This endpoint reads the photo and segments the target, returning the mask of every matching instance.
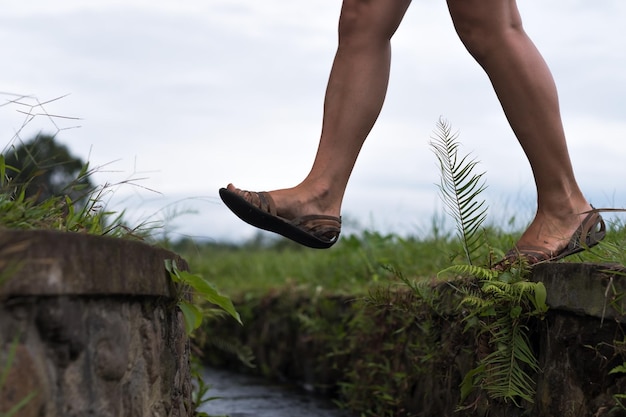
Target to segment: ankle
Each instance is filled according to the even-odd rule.
[[[581,215],[592,208],[590,204],[581,193],[576,193],[563,196],[554,194],[547,197],[538,199],[538,206],[537,213],[538,213],[552,217],[563,218],[575,215]]]
[[[301,196],[303,204],[312,204],[317,206],[321,209],[328,210],[334,208],[339,207],[343,198],[345,187],[338,186],[337,184],[331,184],[324,180],[319,180],[315,181],[309,180],[305,180],[297,186],[293,188],[297,195]]]

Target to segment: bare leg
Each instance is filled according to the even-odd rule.
[[[563,248],[582,220],[582,213],[592,208],[583,196],[575,180],[568,152],[561,119],[556,88],[550,72],[542,57],[524,31],[515,0],[448,0],[448,6],[458,34],[468,50],[488,74],[510,124],[529,160],[535,179],[538,199],[536,216],[518,242],[518,246],[538,246],[553,251]]]
[[[411,0],[344,0],[339,25],[339,44],[331,72],[325,98],[323,124],[318,150],[311,171],[301,183],[293,188],[270,191],[279,215],[288,219],[307,214],[323,214],[339,216],[343,197],[349,178],[361,148],[380,112],[385,98],[389,77],[391,53],[390,40],[400,23]]]

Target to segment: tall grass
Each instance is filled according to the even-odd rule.
[[[249,293],[262,293],[285,286],[296,286],[313,290],[352,294],[365,294],[372,286],[395,282],[394,274],[388,270],[390,265],[407,276],[418,278],[434,277],[441,270],[453,264],[463,262],[465,254],[456,236],[450,234],[426,233],[422,236],[404,237],[372,231],[363,231],[343,238],[332,248],[325,251],[311,250],[281,239],[272,244],[263,245],[248,243],[233,245],[184,241],[174,245],[174,249],[189,261],[192,270],[210,279],[222,291],[232,296],[244,296]],[[607,224],[608,232],[606,240],[592,249],[567,258],[561,262],[614,262],[626,264],[626,224],[618,219]],[[493,225],[485,228],[492,246],[501,250],[493,255],[496,259],[516,241],[523,230],[509,232],[508,227]]]
[[[99,168],[90,168],[89,163],[85,163],[74,181],[66,186],[68,191],[76,190],[80,191],[80,200],[73,200],[67,195],[53,196],[39,202],[36,196],[27,197],[26,190],[28,182],[17,183],[5,173],[10,168],[6,165],[4,156],[0,154],[0,227],[11,229],[32,230],[36,229],[86,233],[98,235],[146,240],[150,240],[154,231],[160,229],[161,225],[157,222],[148,221],[132,226],[126,222],[123,211],[114,211],[107,207],[107,201],[120,186],[133,184],[131,180],[116,184],[97,185],[89,189],[84,189],[84,180],[92,176]]]

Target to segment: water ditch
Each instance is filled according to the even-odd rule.
[[[205,403],[199,410],[213,416],[248,417],[354,417],[350,414],[341,410],[328,399],[307,392],[297,386],[269,381],[263,378],[235,373],[224,370],[209,368],[205,368],[203,375],[204,382],[212,386],[207,395],[218,398]]]

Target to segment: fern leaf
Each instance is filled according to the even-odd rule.
[[[498,272],[491,269],[473,265],[460,264],[458,265],[453,265],[440,271],[437,275],[438,278],[445,274],[451,274],[471,276],[480,279],[486,280],[490,280],[498,276]]]
[[[539,365],[530,347],[524,326],[509,317],[502,316],[493,327],[491,342],[497,348],[482,361],[486,372],[485,377],[486,381],[483,386],[492,398],[499,398],[513,401],[516,405],[518,397],[533,403],[535,392],[535,379],[528,374],[527,369],[534,372],[539,371]]]
[[[458,152],[460,146],[457,133],[452,133],[450,125],[440,118],[430,145],[438,161],[441,173],[441,180],[438,187],[447,212],[455,220],[458,236],[462,244],[466,259],[469,264],[473,264],[474,253],[481,247],[481,238],[480,233],[482,224],[486,218],[487,208],[484,201],[476,200],[486,187],[483,179],[484,173],[477,174],[473,172],[479,163],[475,160],[470,159],[469,155],[459,157]]]

